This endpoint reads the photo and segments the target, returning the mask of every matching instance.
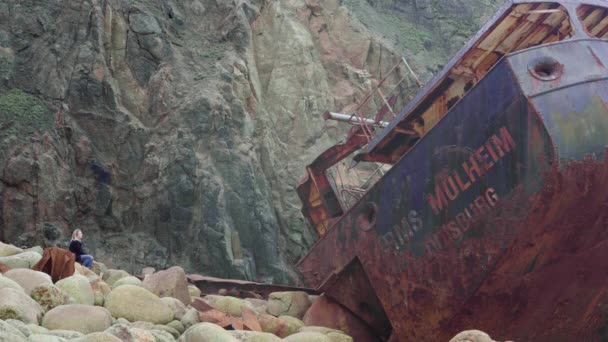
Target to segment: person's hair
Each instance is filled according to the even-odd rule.
[[[75,229],[72,234],[72,240],[76,240],[77,235],[78,233],[82,233],[83,232],[79,229]]]

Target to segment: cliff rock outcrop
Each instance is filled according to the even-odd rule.
[[[306,166],[316,155],[342,137],[343,127],[321,121],[320,114],[326,110],[347,110],[373,88],[374,81],[404,54],[422,68],[425,79],[477,28],[469,25],[472,20],[481,20],[493,3],[483,7],[457,1],[253,0],[92,0],[68,1],[0,0],[0,239],[20,245],[66,245],[74,228],[82,228],[86,246],[97,259],[133,272],[146,265],[161,269],[174,263],[188,270],[216,276],[245,278],[282,283],[299,281],[290,265],[297,261],[315,240],[299,212],[300,204],[293,189]],[[433,19],[452,19],[450,28],[432,28]],[[447,40],[446,29],[460,39]],[[425,13],[417,22],[417,11]],[[396,30],[392,36],[382,30]]]

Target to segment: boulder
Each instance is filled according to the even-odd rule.
[[[100,262],[94,261],[91,267],[91,271],[100,276],[108,270],[108,269],[104,264]]]
[[[75,273],[82,275],[90,279],[94,279],[98,277],[98,275],[94,272],[86,267],[85,267],[78,263],[75,263],[74,265],[75,269]]]
[[[36,246],[22,250],[25,252],[26,252],[30,251],[35,252],[41,255],[42,256],[44,252],[43,248],[40,246]]]
[[[182,318],[186,311],[186,306],[179,300],[175,298],[171,297],[164,297],[160,299],[162,301],[169,306],[169,308],[173,311],[175,319],[179,320]]]
[[[38,286],[42,284],[53,284],[51,277],[45,273],[28,269],[21,268],[19,269],[13,269],[5,273],[4,276],[17,282],[24,290],[26,294],[30,295],[32,290]]]
[[[186,310],[186,312],[183,316],[180,321],[186,330],[187,329],[201,322],[200,320],[200,316],[199,312],[195,309],[191,308]]]
[[[157,296],[144,288],[132,285],[124,285],[115,289],[106,297],[104,305],[112,314],[115,317],[121,317],[131,321],[144,321],[159,324],[166,324],[173,320],[173,311]]]
[[[26,337],[27,337],[32,334],[32,332],[28,325],[24,323],[21,321],[13,319],[9,319],[5,321],[7,323],[18,330],[22,334]],[[3,328],[1,327],[0,327],[1,330]]]
[[[129,284],[129,285],[142,286],[142,281],[137,278],[133,276],[127,276],[129,277],[124,277],[117,280],[112,286],[112,288],[115,288],[122,285]]]
[[[50,330],[68,330],[75,331],[86,334],[103,331],[111,326],[112,320],[111,314],[107,309],[100,307],[78,304],[70,304],[56,307],[52,309],[45,314],[41,325]]]
[[[184,326],[180,321],[176,320],[173,321],[168,323],[167,326],[174,329],[180,333],[180,334],[184,332],[185,331],[185,327]]]
[[[175,339],[177,339],[180,335],[181,333],[177,330],[168,326],[169,325],[155,325],[150,329],[147,330],[154,331],[154,330],[163,331],[168,333]]]
[[[8,256],[0,257],[0,263],[4,264],[12,269],[21,268],[31,269],[42,257],[41,255],[37,253],[32,251],[27,251],[29,252],[25,252]]]
[[[130,274],[123,270],[110,269],[103,273],[102,279],[107,283],[107,284],[111,286],[119,279],[130,276]]]
[[[269,333],[249,331],[239,330],[233,330],[228,332],[237,339],[242,342],[281,342],[282,339],[274,335]]]
[[[173,297],[178,299],[186,305],[191,303],[187,280],[184,270],[181,267],[175,266],[168,269],[146,276],[143,282],[143,287],[160,297]]]
[[[24,252],[22,249],[10,244],[7,244],[0,242],[0,257],[10,256]]]
[[[16,334],[13,332],[6,331],[0,330],[0,341],[5,342],[27,342],[27,340],[24,336]]]
[[[115,324],[104,331],[117,337],[123,341],[144,342],[156,342],[155,336],[151,333],[143,329],[129,326],[124,324]]]
[[[63,290],[52,284],[45,284],[40,285],[33,289],[30,295],[43,309],[45,313],[46,312],[60,305],[72,304],[75,303],[75,300]]]
[[[109,285],[99,278],[92,280],[90,280],[89,284],[91,285],[94,295],[95,304],[93,305],[99,306],[103,306],[105,299],[105,298],[111,291],[111,289]]]
[[[321,333],[325,335],[333,342],[353,342],[353,338],[347,335],[343,332],[339,330],[318,326],[305,326],[300,329],[299,332],[316,332]]]
[[[46,335],[50,335],[60,337],[69,340],[82,337],[84,336],[84,334],[76,331],[66,330],[51,330],[46,333]]]
[[[27,341],[30,342],[66,342],[67,340],[63,338],[56,336],[44,334],[33,334],[29,336]]]
[[[291,316],[302,319],[311,304],[308,294],[302,291],[290,291],[286,292],[274,292],[269,295],[267,312],[275,316]]]
[[[331,342],[330,338],[323,334],[316,332],[301,332],[289,336],[283,339],[284,342]]]
[[[266,300],[253,298],[246,298],[245,301],[251,305],[248,306],[258,314],[263,314],[267,313],[268,303]]]
[[[153,329],[149,331],[154,337],[155,338],[155,342],[175,342],[175,339],[179,337],[179,334],[175,336],[165,330]]]
[[[240,342],[224,329],[214,324],[210,323],[198,323],[187,329],[181,336],[178,341],[183,342]]]
[[[452,338],[449,342],[495,342],[487,333],[477,330],[467,330],[469,331],[464,331],[458,334]]]
[[[45,333],[49,330],[36,324],[30,323],[31,324],[27,324],[27,326],[33,334],[47,334]]]
[[[87,305],[95,305],[95,298],[93,290],[89,282],[88,278],[84,276],[79,274],[75,274],[75,275],[65,278],[57,282],[56,285],[59,288],[63,290],[73,298],[77,303]]]
[[[213,295],[208,295],[202,298],[212,306],[218,310],[228,315],[236,317],[241,317],[242,313],[242,307],[245,306],[249,307],[249,304],[242,299],[234,297],[229,296]]]
[[[152,274],[156,271],[155,268],[151,267],[144,267],[141,272],[143,277],[145,278],[147,276]]]
[[[92,333],[76,339],[71,340],[70,342],[122,342],[122,340],[115,336],[111,334],[104,332],[95,332],[97,333]]]
[[[263,332],[268,332],[283,338],[295,333],[298,331],[299,327],[290,324],[286,321],[268,314],[262,314],[257,317]]]
[[[4,336],[0,334],[0,341],[14,341],[10,339],[11,334],[20,338],[24,339],[31,335],[31,329],[29,333],[24,332],[24,331],[17,326],[16,325],[10,322],[15,321],[11,319],[6,321],[0,320],[0,333],[5,332],[9,334],[10,334],[10,335],[5,336]]]
[[[39,320],[42,315],[43,311],[42,307],[31,298],[21,291],[16,290],[12,288],[2,288],[0,291],[0,319],[6,320],[9,319],[16,319],[26,323],[33,323],[38,324]]]
[[[290,331],[299,332],[301,328],[305,327],[305,323],[301,320],[297,318],[290,316],[279,316],[281,317],[277,317],[287,323],[288,327],[288,331]]]
[[[193,285],[188,285],[188,290],[190,297],[199,297],[201,296],[201,292],[199,288]]]
[[[0,289],[3,288],[12,288],[14,289],[25,293],[24,289],[16,282],[15,281],[0,274]]]

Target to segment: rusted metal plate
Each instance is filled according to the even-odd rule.
[[[379,300],[371,312],[383,310],[392,326],[393,339],[427,341],[446,340],[460,331],[472,327],[486,327],[492,337],[529,339],[532,332],[541,342],[561,335],[561,340],[599,340],[608,318],[604,290],[608,282],[608,274],[603,266],[608,253],[608,228],[605,208],[608,198],[605,194],[588,197],[594,189],[607,188],[608,163],[599,161],[608,141],[604,133],[608,124],[608,84],[601,68],[592,73],[568,74],[573,60],[563,60],[563,75],[549,80],[531,80],[528,65],[538,58],[554,55],[557,60],[569,50],[586,49],[586,53],[575,54],[577,61],[591,61],[593,53],[608,57],[607,42],[580,40],[532,49],[503,59],[348,212],[319,240],[298,266],[310,284],[331,292],[331,287],[358,286],[360,281],[337,281],[351,276],[348,266],[356,259],[362,266],[363,277],[367,278]],[[370,311],[368,298],[341,298],[338,291],[335,299],[362,318]],[[576,213],[587,214],[587,219],[574,219],[563,215]],[[582,270],[581,281],[568,282],[577,275],[576,269]],[[547,318],[561,319],[569,318],[548,326]],[[528,306],[526,301],[537,303],[540,307]],[[510,307],[511,299],[520,304]],[[545,275],[553,282],[549,287]],[[575,293],[581,294],[577,303]]]
[[[266,284],[240,280],[230,279],[225,279],[191,274],[186,276],[190,283],[198,287],[201,291],[202,295],[211,294],[217,294],[221,292],[222,295],[229,295],[241,298],[267,298],[269,294],[273,292],[290,291],[302,291],[312,295],[316,295],[320,293],[313,289],[300,287]]]

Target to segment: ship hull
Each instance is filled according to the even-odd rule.
[[[536,340],[600,340],[608,335],[608,296],[605,292],[608,284],[608,178],[608,160],[605,155],[608,129],[608,43],[600,40],[580,39],[536,47],[506,56],[462,99],[348,212],[320,239],[298,266],[308,282],[352,311],[383,339],[391,335],[398,340],[438,341],[448,339],[459,331],[473,328],[485,329],[496,339]]]

